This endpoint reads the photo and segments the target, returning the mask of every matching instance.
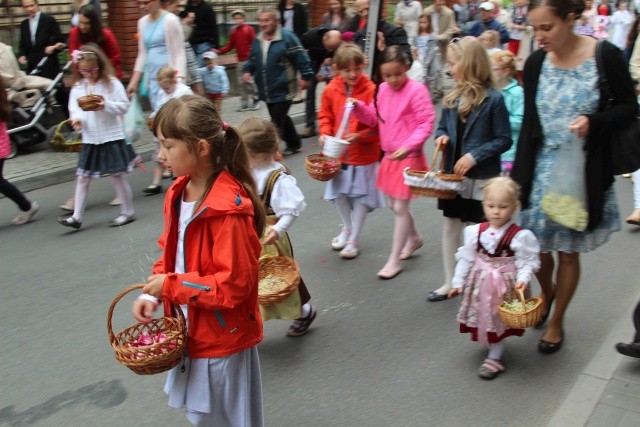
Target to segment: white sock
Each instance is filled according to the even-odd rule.
[[[502,358],[504,350],[504,340],[501,341],[493,344],[489,344],[489,351],[488,358],[499,361],[503,359]]]
[[[122,202],[120,207],[121,215],[130,216],[134,214],[133,201],[132,191],[124,175],[112,175],[111,177],[117,194],[121,201]]]
[[[76,185],[75,194],[75,198],[74,211],[72,217],[76,220],[81,222],[86,205],[88,194],[89,186],[92,179],[91,177],[78,176]]]
[[[307,302],[301,308],[301,318],[305,318],[308,317],[311,311],[311,304]]]

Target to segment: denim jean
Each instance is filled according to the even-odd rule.
[[[207,42],[204,43],[194,44],[192,46],[196,54],[198,65],[198,67],[202,67],[204,66],[203,57],[202,57],[204,53],[212,49],[212,44]]]

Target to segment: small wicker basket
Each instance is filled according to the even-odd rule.
[[[55,151],[72,152],[80,151],[82,147],[82,138],[81,134],[74,131],[70,124],[72,122],[68,119],[61,122],[56,126],[54,134],[50,141],[52,147]]]
[[[82,96],[77,99],[77,101],[79,106],[82,110],[87,111],[97,111],[100,107],[100,103],[104,101],[103,96],[94,94]]]
[[[119,293],[112,302],[108,312],[107,325],[109,340],[114,351],[116,360],[139,375],[148,375],[160,373],[168,370],[179,364],[185,354],[187,339],[187,331],[185,317],[179,305],[173,305],[179,317],[164,317],[152,320],[148,323],[137,323],[114,334],[112,328],[112,317],[115,306],[122,297],[133,290],[140,289],[145,286],[141,284],[130,286]],[[142,346],[131,346],[133,342],[139,339],[141,334],[146,333],[154,336],[161,332],[166,335],[165,341]]]
[[[284,256],[265,256],[260,259],[259,276],[260,281],[258,299],[259,304],[264,305],[273,305],[277,304],[292,294],[298,287],[301,278],[298,264],[294,259]],[[278,280],[271,283],[265,283],[269,280],[268,275]]]
[[[498,308],[502,321],[508,328],[521,329],[532,327],[538,324],[542,316],[542,298],[530,298],[525,300],[523,290],[519,289],[517,293],[524,309],[520,312],[511,311],[506,309],[501,305]],[[533,308],[526,310],[524,305],[531,301],[535,302]]]
[[[418,171],[407,169],[404,170],[405,182],[410,188],[411,193],[418,196],[433,197],[443,199],[455,199],[461,187],[464,176],[453,174],[443,173],[445,159],[444,155],[444,151],[436,147],[432,161],[431,167],[431,171]],[[437,160],[440,153],[440,162],[439,169],[436,170]]]
[[[328,181],[337,175],[340,171],[341,163],[338,159],[328,157],[320,153],[321,154],[312,154],[306,157],[305,162],[305,168],[308,174],[314,179],[320,181]]]

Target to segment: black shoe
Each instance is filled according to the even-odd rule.
[[[296,153],[300,151],[300,148],[291,148],[287,147],[283,152],[282,154],[286,156],[288,156]]]
[[[76,229],[80,229],[82,222],[77,220],[71,216],[62,216],[57,219],[57,221],[62,225]]]
[[[636,358],[640,358],[640,342],[634,342],[630,343],[616,343],[616,350],[621,354],[627,356]]]
[[[434,291],[430,291],[427,296],[427,300],[433,302],[437,302],[442,301],[448,299],[448,295],[447,294],[443,295],[441,295]]]
[[[144,189],[142,191],[147,194],[151,194],[153,195],[158,194],[162,192],[162,185],[152,184],[150,185]]]
[[[555,353],[561,349],[564,338],[564,332],[562,332],[560,341],[556,343],[553,343],[540,339],[538,343],[538,349],[540,353],[545,354],[551,354]]]

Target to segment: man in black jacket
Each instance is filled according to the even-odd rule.
[[[20,27],[21,30],[19,48],[18,62],[23,65],[27,65],[27,72],[31,72],[45,56],[50,56],[45,64],[40,75],[45,78],[54,79],[60,71],[57,55],[56,54],[65,47],[64,39],[61,34],[60,28],[57,22],[53,16],[40,12],[37,0],[22,0],[22,5],[27,15],[27,19],[22,21]]]
[[[189,0],[186,5],[184,11],[188,14],[193,13],[195,18],[194,23],[194,27],[189,41],[197,56],[199,66],[203,67],[203,60],[202,55],[208,51],[219,48],[219,39],[216,16],[215,12],[210,4],[202,0]]]
[[[311,61],[311,66],[314,71],[314,76],[310,81],[310,85],[307,90],[305,110],[306,130],[299,136],[306,138],[316,135],[316,122],[317,118],[316,107],[316,89],[318,82],[318,74],[322,65],[332,58],[335,51],[341,44],[342,40],[340,31],[331,29],[325,26],[321,26],[310,30],[302,35],[301,40],[302,45],[306,49]],[[326,83],[330,80],[324,80]]]

